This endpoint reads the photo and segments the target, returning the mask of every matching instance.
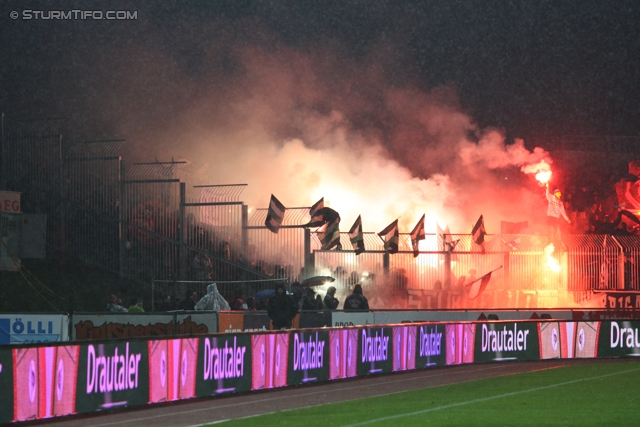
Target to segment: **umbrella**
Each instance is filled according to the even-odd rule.
[[[290,292],[293,296],[298,298],[298,299],[302,297],[306,294],[305,290],[299,285],[292,285],[289,289]]]
[[[257,292],[254,296],[254,298],[258,301],[266,301],[266,300],[275,296],[275,289],[268,289]]]
[[[333,282],[336,280],[332,277],[328,276],[313,276],[315,277],[308,278],[302,281],[301,284],[302,287],[309,287],[320,286],[328,282]]]

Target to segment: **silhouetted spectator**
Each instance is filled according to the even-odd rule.
[[[318,296],[312,288],[306,288],[306,294],[302,300],[302,310],[323,310],[323,305],[322,299],[319,294]]]
[[[339,300],[335,297],[336,289],[334,286],[330,286],[327,290],[327,292],[324,299],[324,308],[326,309],[333,310],[337,309],[337,308],[339,304]]]
[[[275,289],[276,295],[268,299],[267,310],[268,314],[273,323],[273,329],[286,329],[291,328],[293,320],[298,312],[298,308],[294,300],[293,296],[287,294],[283,283],[277,283]]]
[[[191,289],[187,289],[185,294],[185,298],[180,302],[178,308],[187,311],[191,311],[195,310],[195,306],[198,300],[197,293]]]
[[[368,300],[364,296],[362,292],[362,288],[360,284],[356,284],[354,287],[353,293],[347,297],[344,303],[344,310],[368,310],[369,308]]]
[[[175,309],[175,308],[171,295],[167,294],[165,294],[162,299],[157,305],[157,307],[156,311],[170,311]]]

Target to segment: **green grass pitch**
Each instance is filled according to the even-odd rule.
[[[280,426],[492,426],[640,426],[640,362],[623,362],[590,364],[543,370],[528,373],[491,378],[376,397],[286,411],[218,423],[215,426],[257,426],[261,427]]]

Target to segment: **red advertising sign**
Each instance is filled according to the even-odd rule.
[[[21,193],[17,192],[5,191],[0,191],[0,211],[11,213],[21,213],[20,199],[21,201]]]

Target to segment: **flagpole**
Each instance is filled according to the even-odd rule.
[[[465,286],[470,286],[474,284],[476,282],[480,280],[489,274],[491,274],[496,271],[497,271],[502,268],[503,268],[502,264],[501,266],[487,273],[486,273],[475,280],[471,282],[464,285]]]

